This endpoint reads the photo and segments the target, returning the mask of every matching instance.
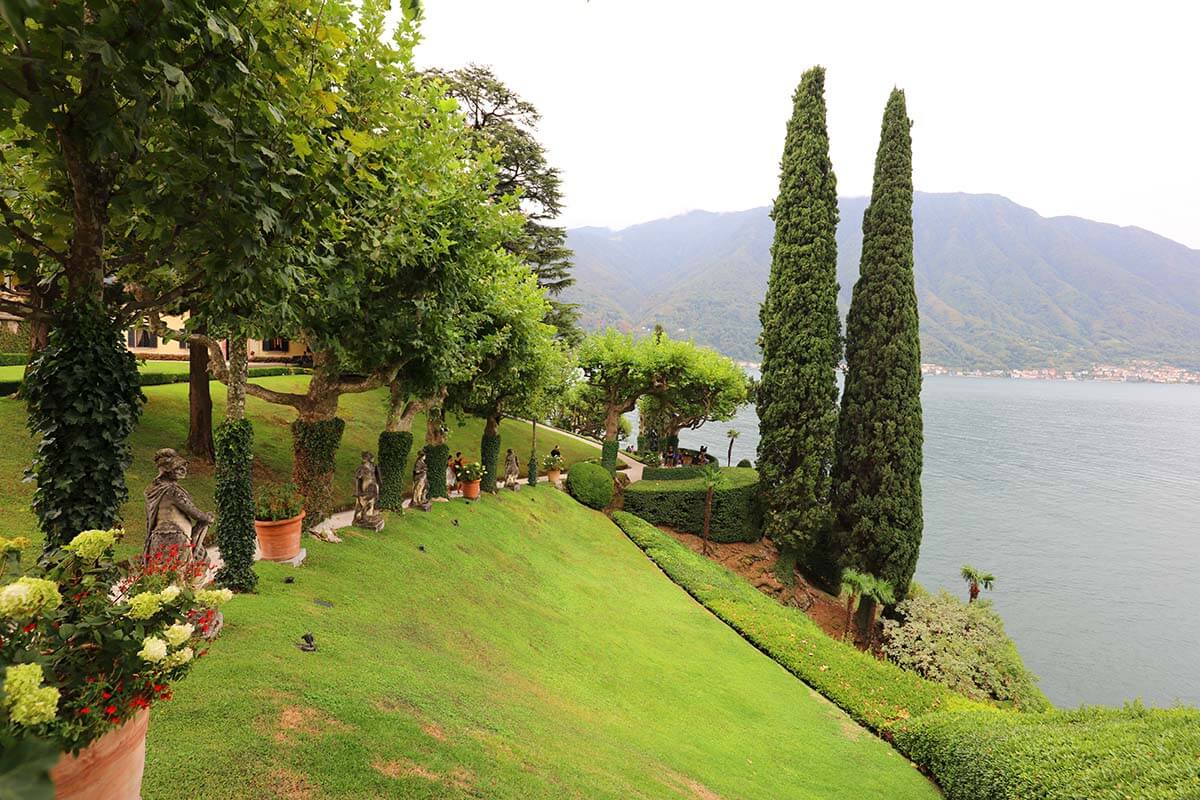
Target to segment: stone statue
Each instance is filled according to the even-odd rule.
[[[517,457],[512,449],[508,448],[505,460],[504,486],[515,491],[519,490],[519,465]]]
[[[422,449],[413,467],[413,479],[412,498],[410,502],[410,507],[427,511],[431,509],[427,471],[426,452]]]
[[[149,559],[161,552],[164,559],[170,559],[171,548],[175,548],[175,559],[185,564],[208,561],[205,538],[214,517],[198,508],[187,491],[178,482],[187,476],[187,461],[173,449],[165,448],[157,451],[153,458],[159,475],[145,491],[147,530],[143,559]]]
[[[378,510],[381,479],[378,466],[375,464],[372,453],[366,451],[362,452],[362,462],[355,474],[355,487],[354,492],[356,500],[353,526],[379,531],[384,527],[384,515]]]

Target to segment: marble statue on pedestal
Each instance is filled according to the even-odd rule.
[[[153,459],[159,474],[145,491],[147,530],[143,559],[157,558],[175,562],[181,565],[208,561],[205,539],[214,517],[196,506],[188,491],[178,483],[187,476],[187,461],[173,449],[165,448],[157,451]]]
[[[376,531],[382,530],[384,524],[384,518],[378,507],[379,501],[381,479],[378,466],[375,464],[372,453],[364,451],[362,455],[362,462],[356,471],[354,493],[356,500],[353,521],[354,526]]]

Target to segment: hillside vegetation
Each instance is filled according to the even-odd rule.
[[[1071,217],[1047,218],[997,195],[917,193],[914,204],[915,264],[924,360],[952,366],[1007,368],[1154,359],[1200,369],[1200,253],[1150,232]],[[572,229],[568,241],[576,252],[575,284],[563,297],[583,304],[583,322],[590,327],[612,324],[634,328],[662,323],[673,335],[686,335],[738,358],[757,360],[758,309],[766,288],[773,228],[765,207],[732,213],[693,212],[616,231],[594,228]],[[838,231],[839,304],[844,315],[858,270],[865,198],[842,198]]]

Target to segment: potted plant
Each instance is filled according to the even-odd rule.
[[[154,703],[171,699],[171,685],[185,676],[196,658],[203,656],[216,629],[216,607],[232,597],[229,589],[194,589],[205,565],[183,560],[177,550],[160,553],[137,568],[115,562],[111,551],[121,531],[84,531],[67,544],[48,553],[30,573],[0,587],[0,765],[0,773],[17,775],[22,797],[82,800],[134,800],[140,796],[149,710]]]
[[[548,479],[553,484],[557,484],[561,476],[561,471],[565,463],[560,455],[548,454],[542,459],[542,467],[546,470]]]
[[[484,473],[484,468],[480,462],[470,462],[461,468],[457,474],[464,498],[469,499],[476,499],[480,497],[481,480]]]
[[[277,561],[289,561],[299,554],[303,520],[305,516],[302,497],[295,485],[290,484],[268,485],[259,490],[255,502],[255,528],[261,556],[264,560]]]

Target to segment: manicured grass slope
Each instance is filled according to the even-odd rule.
[[[124,524],[129,534],[121,547],[125,555],[140,550],[145,533],[143,491],[155,476],[153,453],[164,446],[182,449],[187,437],[188,389],[186,383],[144,387],[148,402],[133,438],[134,460],[126,475],[131,497],[123,512]],[[29,509],[34,486],[19,479],[34,455],[35,443],[26,430],[25,406],[20,400],[0,397],[0,429],[4,434],[0,463],[0,525],[6,533],[30,535],[38,540],[31,550],[40,550],[35,520]],[[363,450],[376,451],[386,411],[385,390],[342,397],[340,414],[348,424],[337,457],[334,500],[343,508],[352,505],[352,476]],[[256,479],[288,480],[292,464],[290,425],[296,414],[288,407],[272,405],[252,397],[247,399],[247,414],[255,428]],[[538,451],[544,454],[558,443],[568,464],[597,456],[600,448],[538,427]],[[461,425],[451,416],[449,442],[452,452],[461,450],[468,460],[478,459],[482,420],[468,419]],[[214,509],[212,466],[194,463],[185,484],[202,509]],[[532,426],[507,419],[501,425],[502,448],[515,447],[523,465],[527,462]],[[305,375],[261,378],[255,382],[280,390],[302,391],[308,379]],[[214,419],[223,419],[225,388],[213,382]],[[413,426],[418,442],[424,441],[425,420],[422,415]],[[409,469],[417,455],[410,454]]]
[[[226,630],[212,652],[152,718],[144,795],[155,798],[377,797],[598,798],[935,798],[938,793],[904,758],[789,675],[680,591],[603,516],[584,508],[559,491],[543,486],[474,503],[435,504],[433,512],[392,516],[382,533],[350,537],[341,545],[309,542],[310,562],[299,571],[274,565],[260,566],[260,594],[238,597],[226,607]],[[312,631],[320,650],[303,654],[293,645],[304,631]]]

